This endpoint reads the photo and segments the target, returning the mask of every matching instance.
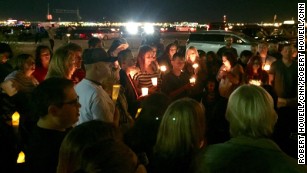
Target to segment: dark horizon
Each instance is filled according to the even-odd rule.
[[[78,9],[83,21],[114,21],[125,22],[130,20],[144,22],[144,21],[153,22],[168,22],[183,21],[203,23],[214,22],[218,22],[223,20],[225,14],[228,22],[240,22],[245,23],[258,22],[273,22],[275,13],[278,16],[276,21],[280,22],[293,19],[297,21],[297,6],[298,0],[287,1],[285,0],[259,0],[255,1],[235,0],[231,1],[223,0],[208,1],[202,0],[191,0],[187,2],[184,0],[158,0],[154,1],[138,0],[107,0],[103,1],[97,0],[64,0],[66,1],[56,0],[51,1],[49,0],[30,0],[26,1],[22,0],[0,0],[0,19],[5,20],[11,18],[19,20],[38,21],[42,21],[46,20],[48,2],[50,8],[50,12],[53,16],[53,21],[58,21],[59,17],[63,21],[73,21],[77,20],[77,14],[63,14],[55,13],[55,9],[59,9],[74,10]]]

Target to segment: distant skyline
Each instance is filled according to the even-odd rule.
[[[55,13],[55,9],[59,9],[74,10],[78,9],[83,21],[119,21],[123,22],[131,20],[138,21],[161,22],[187,21],[192,22],[199,22],[201,23],[222,21],[223,15],[227,15],[227,22],[273,22],[274,15],[277,14],[277,21],[281,22],[285,20],[297,19],[297,2],[307,2],[304,0],[0,0],[0,20],[5,20],[9,18],[32,21],[37,20],[41,21],[46,20],[47,10],[47,5],[49,2],[50,12],[53,16],[53,21],[58,21],[59,17],[63,21],[70,21],[77,20],[77,14],[61,14]]]

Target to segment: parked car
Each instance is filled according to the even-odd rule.
[[[245,34],[237,32],[220,30],[208,30],[210,31],[206,31],[191,33],[188,40],[187,41],[187,47],[192,46],[196,47],[198,50],[202,50],[206,52],[211,51],[217,52],[219,48],[223,47],[225,44],[224,40],[225,36],[230,36],[233,38],[233,42],[232,47],[236,48],[239,55],[243,50],[251,50],[251,46],[253,43],[257,43],[258,42],[254,39],[245,35]]]
[[[231,30],[236,32],[240,32],[245,34],[246,35],[255,39],[256,40],[265,40],[265,39],[269,34],[271,32],[269,28],[267,28],[257,25],[246,25],[242,26],[233,26]]]
[[[97,33],[93,33],[92,35],[93,37],[97,37],[105,40],[114,39],[116,39],[122,37],[120,32],[118,32],[120,31],[114,28],[98,28],[98,32]]]
[[[70,34],[70,39],[85,39],[85,40],[89,39],[93,37],[96,37],[104,40],[120,38],[121,36],[120,32],[115,29],[110,28],[106,28],[88,27],[80,27],[76,28],[72,27],[65,28],[67,27],[61,27],[56,30],[56,38],[58,39],[62,39],[66,37],[66,34]]]

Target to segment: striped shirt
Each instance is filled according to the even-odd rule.
[[[136,86],[139,91],[141,90],[141,88],[145,87],[149,88],[153,86],[151,78],[157,77],[158,85],[158,89],[159,87],[159,85],[160,87],[162,82],[160,73],[154,73],[150,74],[145,72],[139,72],[137,73],[133,76],[133,80],[136,82]]]

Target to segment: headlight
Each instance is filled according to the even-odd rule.
[[[144,29],[145,33],[148,34],[153,34],[154,33],[154,29],[153,25],[149,24],[145,24]]]
[[[128,23],[126,26],[126,29],[129,34],[137,34],[138,32],[138,25],[136,23],[130,22],[132,23]]]

